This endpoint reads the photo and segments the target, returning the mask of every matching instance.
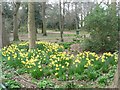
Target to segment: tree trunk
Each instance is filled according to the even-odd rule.
[[[41,33],[43,34],[43,21],[42,24],[42,28],[40,29],[42,29]]]
[[[13,21],[13,41],[18,41],[19,40],[18,31],[18,19],[17,21],[18,17],[18,11],[20,6],[20,2],[16,2],[15,6],[14,4],[14,8]]]
[[[62,11],[61,6],[61,0],[59,0],[59,10],[60,8],[59,15],[59,24],[60,32],[61,42],[65,41],[63,39],[63,33],[62,22],[63,24],[62,20],[62,16],[61,11]]]
[[[77,3],[75,1],[75,20],[76,30],[76,34],[79,34],[77,33],[78,31],[78,24],[77,15],[78,17],[77,12]]]
[[[61,43],[62,42],[64,41],[63,37],[64,25],[64,21],[65,9],[65,2],[63,2],[63,13],[61,21],[61,26],[62,24],[61,28],[62,27],[61,31],[62,29],[61,33],[62,32],[61,36],[62,35]]]
[[[34,2],[29,2],[28,5],[28,31],[29,45],[29,49],[35,48],[36,35],[35,22],[35,15],[34,6]]]
[[[120,20],[119,18],[118,21],[118,27],[119,35],[119,39],[118,43],[119,41],[118,46],[119,50],[118,48],[119,52],[118,59],[118,63],[116,72],[114,76],[114,80],[112,84],[112,87],[117,88],[120,90],[120,29],[119,24],[120,26],[119,20]],[[112,0],[112,5],[111,3],[112,7],[112,10],[116,11],[114,10],[116,10],[116,0]],[[120,12],[119,14],[120,10],[120,4],[119,6],[118,9],[119,7],[118,12],[118,17],[120,18]],[[114,15],[115,13],[114,11]],[[113,14],[113,13],[112,13],[112,14]]]
[[[46,25],[45,12],[46,2],[42,2],[42,16],[43,28],[43,36],[47,36],[46,29]]]
[[[118,25],[119,37],[119,50],[118,63],[118,72],[117,70],[118,74],[118,85],[117,83],[119,90],[120,90],[120,1],[118,5],[119,10],[118,17],[119,18],[118,21]]]
[[[0,27],[1,25],[0,32],[0,49],[5,46],[9,45],[10,43],[8,34],[5,28],[5,20],[4,11],[2,6],[2,2],[0,5]]]

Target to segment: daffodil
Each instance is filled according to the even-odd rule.
[[[8,60],[10,60],[10,57],[8,57]]]
[[[42,71],[42,69],[39,70]]]
[[[59,73],[55,73],[55,76],[59,75],[57,74]]]
[[[64,66],[61,67],[64,68]]]

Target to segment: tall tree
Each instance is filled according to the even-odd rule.
[[[76,34],[79,34],[77,32],[79,32],[78,29],[78,20],[77,7],[77,3],[79,2],[75,2],[75,19],[76,29]]]
[[[62,12],[61,14],[62,10],[61,5],[61,0],[59,0],[59,26],[60,30],[61,42],[65,41],[63,39],[63,35],[62,22]]]
[[[119,52],[118,61],[118,66],[117,70],[118,74],[118,85],[117,83],[119,90],[120,90],[120,2],[118,2],[118,28],[119,34],[118,38],[119,36],[119,41],[117,42],[119,42],[118,46],[119,44],[119,50],[118,48]]]
[[[4,8],[2,4],[4,3],[0,3],[0,27],[1,25],[0,32],[0,48],[1,48],[5,46],[10,44],[9,38],[7,32],[5,28],[5,19]]]
[[[120,26],[119,28],[120,24],[120,3],[118,3],[118,30],[119,34],[118,38],[119,36],[118,41],[118,48],[119,52],[118,57],[118,63],[116,72],[114,76],[114,80],[112,84],[112,87],[117,88],[119,89],[117,90],[120,90]],[[113,16],[114,16],[115,13],[116,15],[116,0],[111,0],[112,4],[111,2],[111,13],[109,13]],[[111,23],[114,23],[113,19],[115,18],[113,17],[112,18],[111,18],[113,22]]]
[[[46,2],[42,2],[42,23],[43,21],[42,25],[43,31],[43,36],[47,36],[46,29],[46,25],[45,12],[46,6]]]
[[[63,8],[62,13],[63,13],[61,21],[61,25],[62,31],[61,30],[62,34],[62,37],[61,41],[63,42],[64,41],[63,38],[64,26],[65,16],[64,18],[65,14],[65,2],[63,2]]]
[[[29,45],[29,49],[35,48],[36,35],[35,22],[35,15],[34,6],[34,2],[29,2],[28,5],[28,31]]]
[[[20,6],[20,2],[16,2],[14,3],[14,7],[13,20],[13,40],[15,41],[19,40],[18,31],[18,11]]]

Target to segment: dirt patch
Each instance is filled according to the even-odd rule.
[[[32,82],[32,78],[27,74],[22,74],[24,75],[16,76],[12,79],[20,83],[23,88],[37,88],[37,85],[36,84]]]
[[[82,52],[82,47],[81,49],[80,44],[72,44],[70,47],[70,52],[74,53],[72,54],[78,54],[76,53]]]

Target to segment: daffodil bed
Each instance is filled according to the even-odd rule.
[[[2,48],[2,53],[3,61],[5,62],[10,66],[17,69],[22,68],[24,68],[24,72],[29,74],[33,77],[39,79],[45,77],[50,78],[54,78],[60,80],[82,80],[87,81],[91,80],[96,81],[96,79],[98,83],[104,82],[105,84],[108,83],[106,79],[113,79],[114,74],[116,67],[117,61],[117,57],[118,59],[117,53],[113,53],[113,54],[109,52],[108,53],[104,53],[101,55],[99,55],[93,52],[86,51],[78,53],[76,56],[72,54],[68,53],[67,54],[64,50],[64,47],[60,45],[55,43],[43,42],[36,42],[36,49],[33,49],[29,50],[28,47],[28,42],[23,42],[19,44],[11,44],[10,46]]]

